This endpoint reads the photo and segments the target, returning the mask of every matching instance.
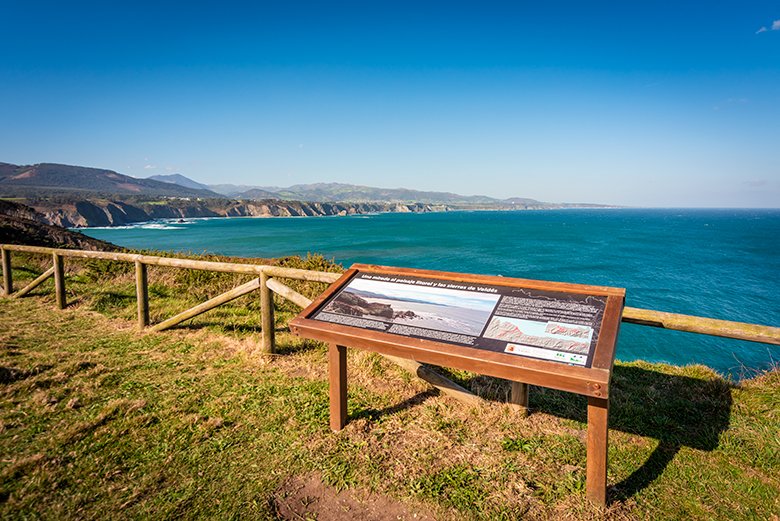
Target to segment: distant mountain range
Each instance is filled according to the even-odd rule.
[[[299,184],[284,188],[240,185],[205,185],[179,174],[160,175],[145,179],[134,178],[111,170],[50,163],[19,165],[0,162],[0,198],[13,198],[22,202],[45,224],[67,227],[100,226],[113,226],[159,219],[247,216],[259,217],[290,216],[353,215],[390,212],[437,212],[464,209],[513,210],[600,206],[585,204],[547,203],[525,198],[496,199],[484,196],[467,196],[446,192],[419,191],[402,188],[391,189],[338,183]]]
[[[390,189],[339,183],[325,183],[299,184],[288,187],[271,187],[225,184],[205,185],[178,174],[173,175],[153,176],[149,179],[169,182],[192,188],[201,187],[231,198],[250,200],[272,199],[317,202],[343,202],[364,203],[369,202],[410,203],[464,205],[505,205],[527,207],[544,207],[548,204],[533,199],[516,197],[508,199],[498,199],[480,195],[468,196],[447,192],[420,191],[403,188]]]
[[[207,185],[195,181],[177,173],[178,174],[160,175],[154,175],[147,178],[151,180],[163,182],[198,190],[212,191],[218,193],[223,193],[217,190],[214,190]]]
[[[64,197],[69,199],[119,198],[126,201],[148,201],[156,198],[225,199],[244,201],[297,201],[311,203],[341,203],[360,204],[364,203],[442,205],[447,209],[468,208],[501,209],[535,209],[592,206],[602,206],[586,204],[548,203],[528,198],[516,197],[500,199],[479,195],[469,196],[446,192],[422,191],[403,188],[384,188],[338,183],[299,184],[287,187],[271,187],[225,184],[206,185],[179,174],[157,175],[144,179],[128,176],[111,170],[50,163],[19,165],[0,163],[0,196],[25,198]]]

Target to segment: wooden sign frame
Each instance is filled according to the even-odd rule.
[[[587,496],[602,505],[606,499],[609,387],[626,290],[618,288],[382,266],[355,264],[297,317],[290,322],[291,331],[300,336],[329,343],[330,403],[330,426],[336,432],[346,425],[346,347],[361,349],[445,367],[455,368],[505,379],[588,396]],[[437,287],[439,292],[465,296],[468,303],[468,291],[473,292],[476,304],[480,306],[479,292],[498,294],[496,307],[490,315],[491,324],[496,310],[510,300],[509,294],[520,293],[534,296],[543,302],[560,300],[564,309],[567,298],[573,302],[593,301],[599,304],[598,322],[590,331],[587,364],[581,356],[575,364],[514,353],[508,345],[504,351],[493,348],[497,341],[485,339],[492,349],[464,344],[469,337],[442,333],[443,340],[422,337],[413,333],[418,329],[403,327],[403,332],[412,331],[411,335],[394,333],[383,330],[366,327],[372,325],[350,317],[354,312],[347,310],[341,323],[332,322],[337,318],[330,311],[343,290],[358,279],[380,282],[380,287],[390,287],[394,284],[417,286],[424,292],[426,287]],[[534,303],[526,298],[519,301]]]

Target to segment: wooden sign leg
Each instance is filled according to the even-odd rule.
[[[329,344],[329,388],[330,410],[330,427],[334,432],[339,431],[346,425],[347,415],[347,382],[346,347],[334,344]]]
[[[588,420],[586,476],[586,494],[588,498],[598,505],[606,505],[606,495],[608,452],[608,418],[609,400],[600,398],[588,397],[588,405],[587,412]]]
[[[520,382],[512,381],[511,384],[511,389],[509,403],[516,405],[523,410],[525,414],[528,414],[529,396],[529,388],[528,384]]]

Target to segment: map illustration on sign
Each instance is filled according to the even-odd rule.
[[[515,355],[588,367],[598,335],[606,301],[604,297],[484,284],[467,284],[453,281],[406,276],[392,277],[366,273],[359,273],[324,303],[312,318],[316,320],[399,335],[472,347]]]
[[[552,322],[543,322],[494,316],[484,334],[485,337],[509,342],[505,351],[511,353],[550,359],[560,359],[575,363],[583,362],[587,357],[593,332],[592,327]],[[548,354],[545,349],[555,352]]]

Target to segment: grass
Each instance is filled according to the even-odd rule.
[[[259,349],[259,300],[252,294],[197,318],[181,328],[157,334],[136,332],[133,273],[119,263],[68,263],[69,309],[56,311],[49,281],[23,300],[0,300],[0,517],[23,519],[169,518],[276,519],[275,491],[293,476],[315,475],[328,488],[387,496],[415,511],[424,507],[442,519],[777,519],[780,503],[780,371],[775,370],[735,385],[702,366],[678,367],[640,362],[615,365],[610,420],[609,507],[601,512],[584,501],[585,409],[582,397],[533,387],[528,418],[497,401],[474,409],[436,394],[427,385],[373,354],[349,350],[349,425],[337,435],[328,430],[326,352],[323,345],[294,338],[284,327],[297,308],[279,300],[276,304],[278,356],[262,356]],[[236,276],[151,268],[152,320],[159,320],[247,280]],[[498,400],[508,392],[507,383],[459,371],[451,374],[464,384]],[[47,268],[44,262],[14,254],[16,288]],[[294,267],[339,270],[320,257],[280,261]],[[295,283],[298,291],[313,296],[322,286]]]

